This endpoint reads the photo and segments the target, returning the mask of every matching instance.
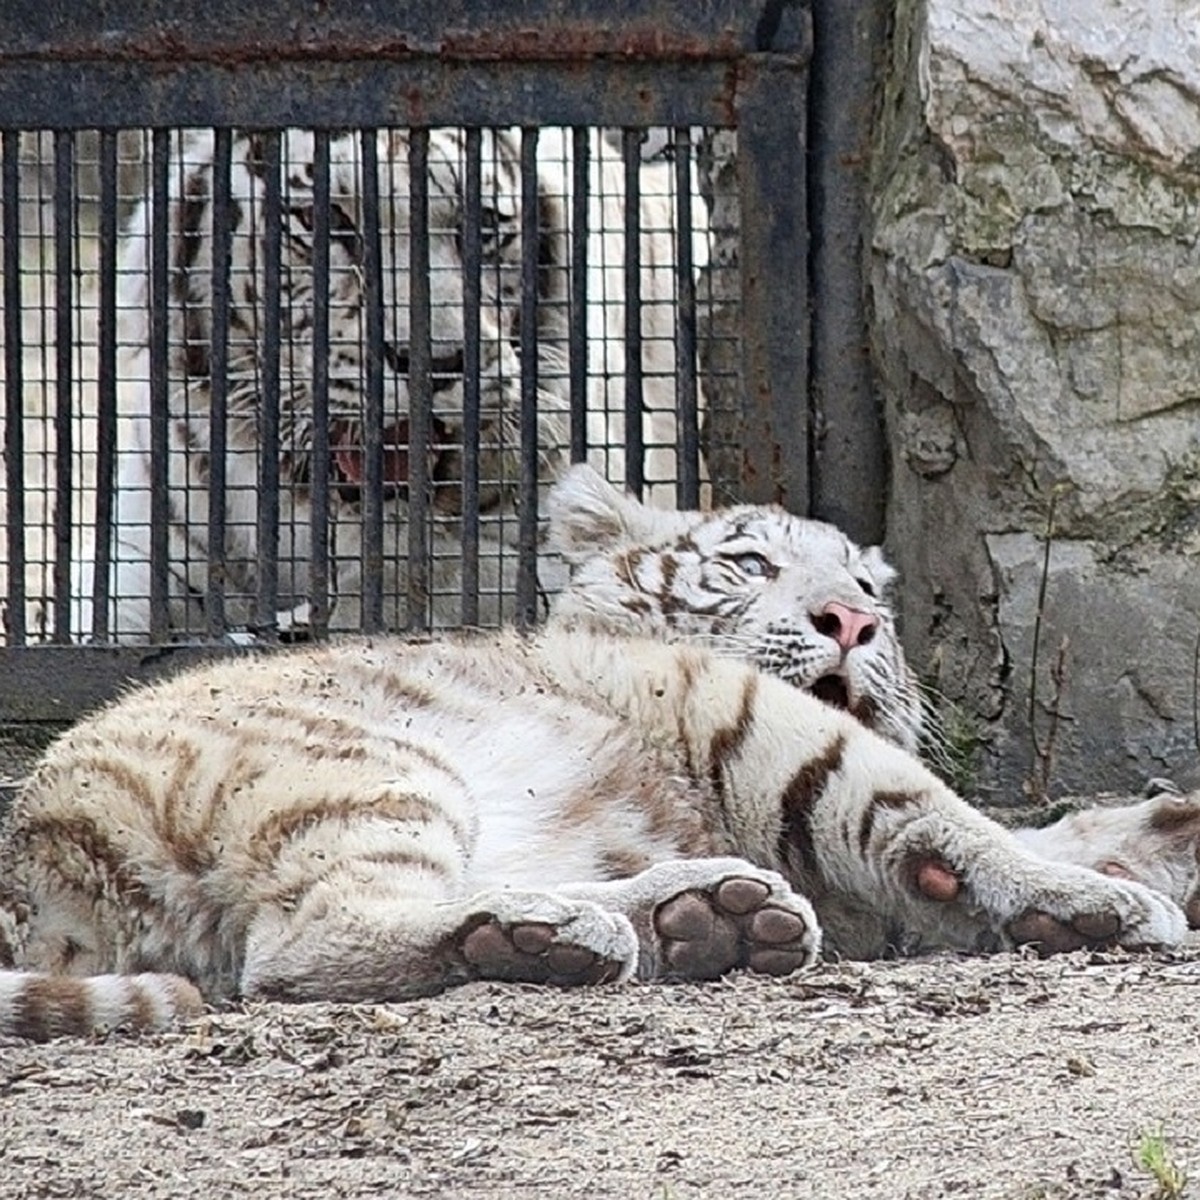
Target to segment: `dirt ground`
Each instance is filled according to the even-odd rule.
[[[1177,1167],[1200,1169],[1200,947],[1168,956],[1074,955],[1044,963],[1016,956],[828,966],[781,981],[741,976],[713,985],[633,985],[574,993],[476,984],[437,999],[387,1007],[265,1006],[221,1013],[157,1037],[33,1045],[0,1040],[0,1197],[505,1197],[517,1195],[670,1198],[719,1196],[1031,1199],[1179,1197],[1137,1162],[1137,1148],[1160,1131]]]

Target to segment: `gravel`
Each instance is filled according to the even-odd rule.
[[[1077,954],[1044,962],[1019,955],[828,965],[782,980],[737,976],[713,985],[633,985],[573,991],[476,984],[437,998],[398,1006],[257,1005],[221,1012],[164,1035],[30,1045],[0,1038],[0,1197],[461,1197],[556,1196],[677,1198],[698,1196],[1052,1199],[1061,1197],[1170,1198],[1137,1161],[1138,1146],[1160,1131],[1176,1165],[1200,1164],[1198,991],[1200,946],[1169,955]]]

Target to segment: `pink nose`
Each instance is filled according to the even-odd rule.
[[[833,639],[845,651],[870,643],[878,626],[878,619],[872,614],[831,601],[812,617],[814,626],[819,633]]]

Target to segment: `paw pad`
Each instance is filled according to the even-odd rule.
[[[1078,913],[1069,921],[1061,920],[1044,911],[1030,910],[1013,920],[1007,930],[1017,945],[1033,945],[1042,956],[1114,944],[1117,940],[1122,925],[1115,914],[1106,912]]]
[[[654,916],[654,928],[662,944],[662,966],[666,974],[693,979],[712,979],[741,966],[772,975],[787,974],[810,962],[813,955],[812,929],[804,915],[784,907],[781,898],[773,898],[769,886],[757,879],[736,877],[722,881],[707,889],[685,891],[661,903]]]
[[[765,903],[770,894],[768,886],[757,880],[742,878],[727,879],[719,885],[716,891],[716,901],[724,911],[732,914],[743,915],[758,909]]]
[[[598,954],[589,948],[562,939],[562,932],[549,924],[538,922],[504,923],[494,918],[489,918],[471,928],[460,941],[460,952],[476,978],[517,982],[546,983],[561,986],[574,986],[607,982],[619,977],[623,964]]]
[[[929,859],[917,865],[915,874],[917,890],[926,898],[937,902],[948,903],[957,899],[962,887],[961,879],[951,868],[939,860]]]

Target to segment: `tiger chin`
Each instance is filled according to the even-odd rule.
[[[1046,953],[1099,945],[1173,945],[1185,935],[1185,916],[1171,899],[1132,881],[1041,858],[956,796],[911,754],[920,716],[885,595],[891,574],[876,551],[861,551],[833,528],[765,506],[706,513],[651,512],[580,465],[554,488],[549,506],[550,542],[573,567],[573,578],[544,629],[425,640],[363,639],[217,663],[137,691],[81,723],[48,750],[8,814],[0,854],[0,1031],[34,1039],[114,1027],[155,1028],[225,999],[400,1001],[478,979],[570,986],[648,979],[712,979],[736,969],[786,976],[824,954],[870,956],[907,942],[979,951],[1031,943]]]

